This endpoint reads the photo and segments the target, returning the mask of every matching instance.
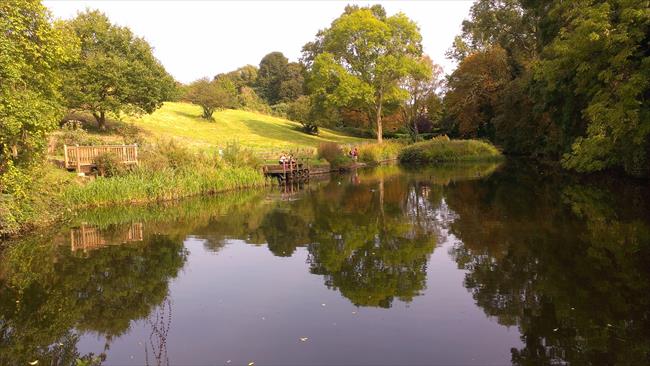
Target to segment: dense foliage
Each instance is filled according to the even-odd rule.
[[[62,114],[60,89],[62,82],[58,68],[75,57],[77,42],[63,27],[54,26],[46,9],[38,0],[9,0],[0,2],[0,174],[12,167],[31,162],[42,150],[46,142],[46,134],[54,128]]]
[[[150,113],[161,106],[163,101],[170,99],[174,92],[175,86],[173,79],[153,55],[151,47],[143,38],[134,36],[128,28],[111,24],[107,16],[100,12],[89,10],[78,15],[67,24],[75,33],[81,43],[81,51],[79,59],[65,68],[65,77],[64,92],[69,108],[92,112],[101,130],[105,128],[107,112],[117,116],[123,113],[129,114],[138,113]]]
[[[479,0],[472,7],[469,20],[464,22],[462,35],[456,38],[449,55],[461,62],[458,68],[451,76],[445,104],[448,115],[447,132],[463,136],[484,136],[503,146],[507,153],[534,155],[561,160],[564,166],[582,172],[588,172],[621,167],[629,174],[643,176],[650,172],[650,107],[647,102],[650,92],[650,8],[647,0],[586,0],[565,2],[516,0]]]
[[[406,147],[399,152],[399,160],[403,163],[430,163],[453,162],[484,161],[495,160],[502,158],[500,151],[490,144],[486,142],[477,140],[451,140],[446,136],[413,144]]]
[[[304,93],[304,86],[303,67],[299,63],[291,62],[280,52],[271,52],[262,58],[259,65],[259,70],[257,76],[256,85],[261,96],[271,105],[283,102],[289,102],[294,100]]]
[[[422,53],[421,36],[417,25],[402,13],[388,16],[381,5],[369,7],[347,6],[343,14],[332,22],[329,28],[319,31],[315,41],[305,45],[303,49],[303,60],[307,65],[309,73],[308,88],[317,101],[326,107],[348,107],[361,113],[376,126],[378,143],[382,141],[383,128],[382,117],[385,112],[384,105],[393,103],[398,104],[407,98],[406,92],[399,83],[408,75],[418,74],[423,66],[420,60]]]

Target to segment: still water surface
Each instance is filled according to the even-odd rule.
[[[3,253],[0,271],[0,365],[20,365],[39,360],[39,364],[74,365],[78,359],[109,365],[229,365],[254,363],[258,365],[430,365],[644,364],[650,361],[650,205],[647,186],[640,182],[611,179],[569,177],[515,161],[500,166],[495,164],[452,166],[414,171],[391,166],[334,177],[299,187],[244,192],[189,200],[172,205],[96,210],[84,213],[61,232],[25,239]]]

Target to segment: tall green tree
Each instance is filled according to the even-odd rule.
[[[46,134],[56,127],[62,111],[60,104],[61,98],[59,90],[62,85],[58,67],[74,58],[78,44],[73,36],[63,27],[53,26],[49,13],[39,0],[5,0],[0,3],[0,174],[11,166],[29,162],[41,152],[46,143]]]
[[[283,102],[289,102],[295,100],[300,96],[304,94],[304,84],[303,67],[300,63],[291,62],[280,52],[272,52],[263,57],[259,66],[259,71],[257,75],[257,88],[261,96],[271,105]]]
[[[280,52],[271,52],[262,58],[260,62],[257,78],[257,86],[261,96],[271,105],[278,103],[280,100],[280,85],[285,76],[288,63],[288,59]]]
[[[433,62],[428,56],[424,55],[421,59],[423,66],[417,73],[413,73],[405,78],[403,82],[403,87],[408,91],[408,96],[403,103],[402,108],[402,113],[404,121],[411,135],[413,141],[418,141],[424,119],[431,123],[438,120],[441,109],[441,98],[438,94],[442,88],[443,80],[443,71],[441,67]]]
[[[406,98],[406,91],[400,87],[400,81],[406,76],[413,73],[422,66],[419,59],[422,54],[421,36],[417,25],[402,13],[387,16],[385,10],[379,4],[371,7],[348,6],[343,14],[331,23],[330,27],[319,32],[315,41],[304,46],[303,51],[303,60],[309,69],[309,89],[314,94],[324,96],[324,103],[339,107],[347,107],[354,106],[363,111],[376,127],[378,143],[382,141],[382,114],[384,105],[393,102],[400,102]]]
[[[102,12],[86,10],[68,23],[81,41],[81,55],[78,61],[69,66],[66,71],[66,78],[64,91],[69,109],[92,112],[101,130],[106,128],[106,114],[121,115],[119,114],[151,113],[162,105],[163,101],[172,97],[175,86],[174,81],[161,64],[153,55],[151,46],[142,38],[136,36],[126,27],[112,25],[107,17]]]

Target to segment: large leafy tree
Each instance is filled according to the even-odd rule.
[[[450,76],[448,82],[449,90],[445,97],[445,108],[447,113],[454,118],[454,129],[461,137],[483,137],[494,138],[494,128],[492,120],[495,114],[495,106],[500,96],[500,91],[509,80],[509,71],[507,62],[506,53],[502,48],[497,46],[482,52],[474,53],[464,59]]]
[[[287,102],[295,100],[303,94],[304,85],[303,68],[299,63],[291,62],[280,52],[271,52],[261,59],[257,76],[257,87],[261,96],[271,105],[283,102]]]
[[[408,92],[408,96],[403,103],[402,108],[402,113],[404,121],[414,141],[418,141],[420,132],[430,132],[433,122],[438,120],[441,109],[441,98],[438,93],[441,91],[443,83],[443,72],[442,67],[434,63],[427,55],[422,57],[423,67],[417,72],[407,76],[404,80],[403,86]]]
[[[55,128],[61,115],[60,94],[61,79],[58,72],[58,67],[74,58],[77,42],[64,28],[53,26],[48,11],[36,0],[5,0],[0,3],[0,174],[11,165],[13,166],[31,161],[45,145],[47,132]]]
[[[175,85],[173,79],[153,55],[151,46],[142,38],[134,36],[128,28],[112,25],[106,15],[98,11],[85,11],[68,23],[81,41],[81,54],[79,60],[67,68],[64,92],[67,99],[68,107],[72,109],[88,111],[92,113],[101,129],[105,129],[107,114],[120,115],[118,114],[150,113],[161,106],[163,102],[172,96]]]
[[[303,61],[309,68],[309,89],[320,100],[329,105],[339,107],[350,107],[364,112],[369,120],[376,125],[378,142],[382,142],[382,116],[383,108],[387,103],[403,101],[406,97],[406,91],[400,87],[400,81],[406,76],[413,73],[422,66],[419,61],[422,54],[421,36],[417,25],[402,13],[388,16],[382,6],[376,5],[371,7],[348,6],[343,14],[331,23],[330,28],[319,31],[315,41],[304,46],[303,51]]]

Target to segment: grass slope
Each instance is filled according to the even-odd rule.
[[[280,118],[239,110],[227,110],[215,112],[213,122],[201,118],[201,107],[185,103],[173,103],[169,102],[153,113],[139,118],[131,118],[126,120],[141,128],[151,137],[164,139],[173,138],[178,139],[188,145],[198,147],[224,147],[227,143],[235,141],[242,145],[261,152],[295,149],[314,148],[320,143],[329,141],[344,144],[356,144],[373,141],[343,135],[329,129],[321,128],[318,136],[308,135],[299,130],[301,124]]]

